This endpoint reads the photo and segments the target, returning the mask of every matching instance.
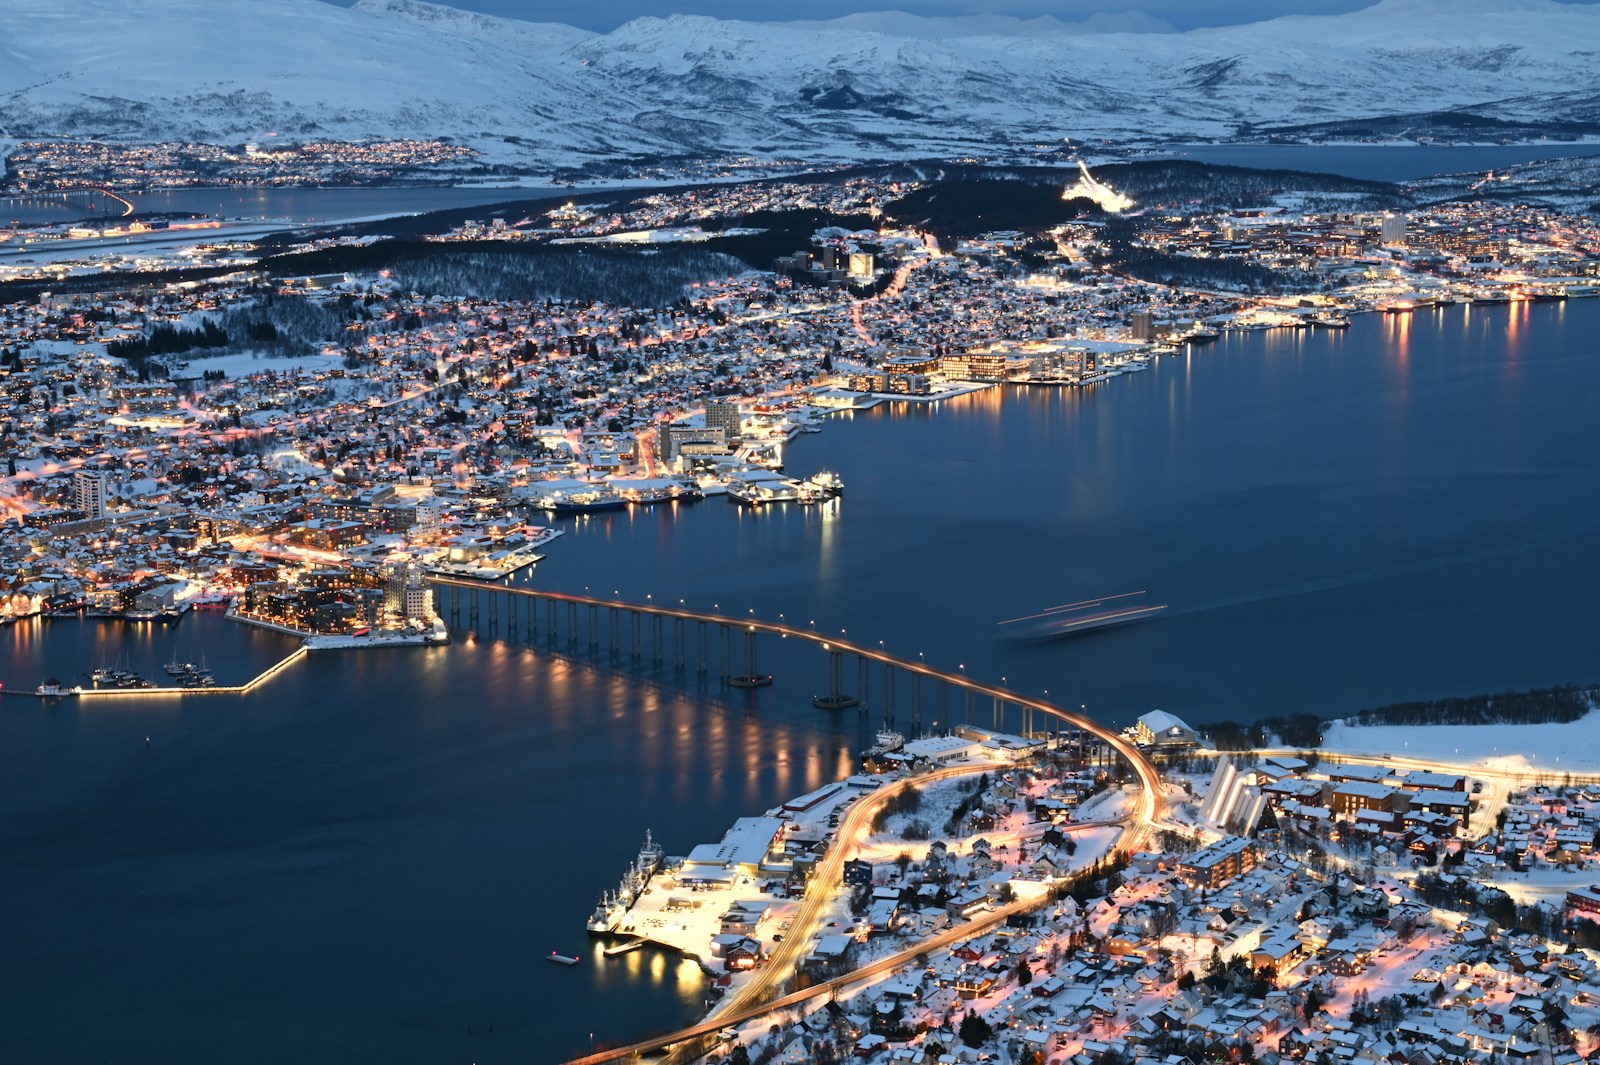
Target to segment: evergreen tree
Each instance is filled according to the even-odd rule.
[[[977,1049],[987,1043],[992,1037],[993,1033],[992,1028],[983,1018],[970,1009],[961,1022],[957,1033],[963,1044],[970,1048]]]

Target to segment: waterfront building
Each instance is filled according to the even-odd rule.
[[[938,371],[940,367],[940,357],[929,354],[900,353],[883,360],[880,368],[888,375],[906,375],[913,374],[924,375]]]
[[[946,377],[962,380],[983,381],[1004,381],[1007,371],[1007,359],[1003,352],[968,352],[943,356],[940,360],[940,369]]]
[[[767,859],[779,834],[785,826],[784,820],[774,817],[744,817],[738,819],[718,843],[699,844],[692,849],[683,864],[679,877],[682,883],[707,883],[728,884],[740,876],[754,876]]]
[[[1200,741],[1197,731],[1181,719],[1168,712],[1157,710],[1141,716],[1133,727],[1134,736],[1137,743],[1149,746],[1194,746]]]
[[[421,568],[408,560],[386,563],[383,569],[384,583],[384,610],[387,614],[425,622],[433,619],[431,592],[427,585]]]
[[[659,456],[664,462],[672,463],[691,446],[698,445],[701,452],[707,447],[725,451],[728,438],[727,429],[721,425],[698,426],[683,424],[668,425],[660,434],[658,448]],[[737,418],[737,408],[735,407],[735,421]]]

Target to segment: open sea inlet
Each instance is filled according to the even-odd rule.
[[[796,622],[1055,700],[1122,724],[1157,706],[1201,722],[1297,710],[1332,712],[1403,699],[1600,679],[1600,571],[1591,558],[1600,523],[1600,460],[1591,417],[1600,401],[1600,300],[1361,317],[1344,333],[1239,333],[1091,389],[998,389],[935,406],[895,405],[837,418],[786,449],[791,472],[839,471],[847,493],[826,507],[744,511],[722,501],[574,520],[527,581],[535,586]],[[0,697],[0,982],[0,1058],[38,1062],[541,1062],[689,1019],[705,992],[694,965],[648,950],[606,961],[585,940],[583,920],[652,827],[671,855],[717,837],[735,816],[758,812],[843,774],[883,705],[882,673],[872,674],[867,715],[813,710],[826,673],[819,651],[768,638],[759,651],[774,687],[748,695],[645,660],[532,647],[503,611],[445,648],[316,653],[251,695],[93,704]],[[168,658],[205,659],[225,684],[249,677],[293,645],[212,615],[193,614],[174,628],[31,621],[0,631],[0,678],[9,692],[118,662],[154,677]],[[1160,619],[1052,643],[1006,640],[998,622],[1061,603],[1138,590],[1171,607]],[[901,681],[898,719],[954,720],[957,709]],[[541,960],[552,948],[583,956],[571,969]]]

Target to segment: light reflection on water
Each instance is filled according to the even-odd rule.
[[[1585,413],[1600,403],[1599,300],[1565,307],[1456,308],[1398,320],[1362,317],[1347,332],[1231,337],[1094,389],[989,392],[934,410],[907,404],[842,418],[789,447],[791,469],[839,471],[847,494],[830,507],[743,510],[721,501],[572,522],[530,578],[537,585],[798,619],[890,651],[1059,698],[1114,722],[1158,706],[1201,721],[1585,679],[1600,575],[1587,559],[1600,505]],[[876,717],[811,708],[827,677],[824,655],[795,641],[764,641],[760,664],[780,682],[755,693],[722,691],[713,637],[709,679],[684,671],[627,658],[561,644],[562,655],[495,639],[484,624],[449,648],[313,655],[253,696],[90,706],[0,698],[0,849],[14,874],[0,879],[0,912],[27,916],[6,926],[0,1030],[30,1060],[429,1061],[551,1060],[601,1034],[670,1027],[698,1007],[703,982],[677,959],[644,952],[592,965],[581,924],[652,828],[672,855],[719,837],[730,822],[847,774]],[[0,679],[12,691],[121,657],[147,676],[172,656],[207,657],[222,683],[250,676],[288,651],[289,641],[211,616],[192,615],[173,630],[81,622],[28,622],[0,633]],[[1048,605],[1141,587],[1174,605],[1166,619],[1078,640],[1043,644],[991,639],[994,622]],[[554,948],[586,959],[572,970],[541,961]],[[492,1046],[464,1032],[487,1020],[497,1028]]]

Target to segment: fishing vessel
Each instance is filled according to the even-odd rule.
[[[577,491],[549,497],[539,501],[538,506],[558,514],[580,514],[622,509],[628,502],[618,493],[605,485],[589,490]]]
[[[651,875],[659,869],[664,859],[664,852],[662,847],[654,841],[652,832],[647,827],[646,836],[636,859],[635,866],[636,870],[647,876]]]
[[[588,930],[594,934],[609,934],[617,928],[626,912],[627,908],[616,895],[608,891],[603,894],[587,924]]]
[[[866,760],[874,759],[887,754],[898,753],[903,750],[905,743],[905,737],[898,732],[888,729],[882,729],[875,735],[876,743],[861,752],[861,759]]]
[[[1046,608],[1036,613],[999,622],[1006,635],[1027,638],[1050,638],[1080,634],[1149,619],[1159,615],[1167,609],[1166,604],[1149,604],[1145,602],[1146,591],[1138,591]]]
[[[810,477],[806,483],[822,492],[825,496],[833,496],[842,494],[844,487],[842,479],[838,474],[828,470],[822,470]]]
[[[643,844],[635,858],[625,871],[615,891],[604,894],[587,924],[588,930],[595,934],[607,934],[616,930],[626,916],[629,909],[643,892],[650,879],[661,867],[664,861],[664,850],[653,838],[653,834],[647,829]]]
[[[705,495],[695,483],[668,479],[667,480],[647,481],[618,486],[617,490],[625,502],[638,506],[649,506],[663,503],[699,501]]]

